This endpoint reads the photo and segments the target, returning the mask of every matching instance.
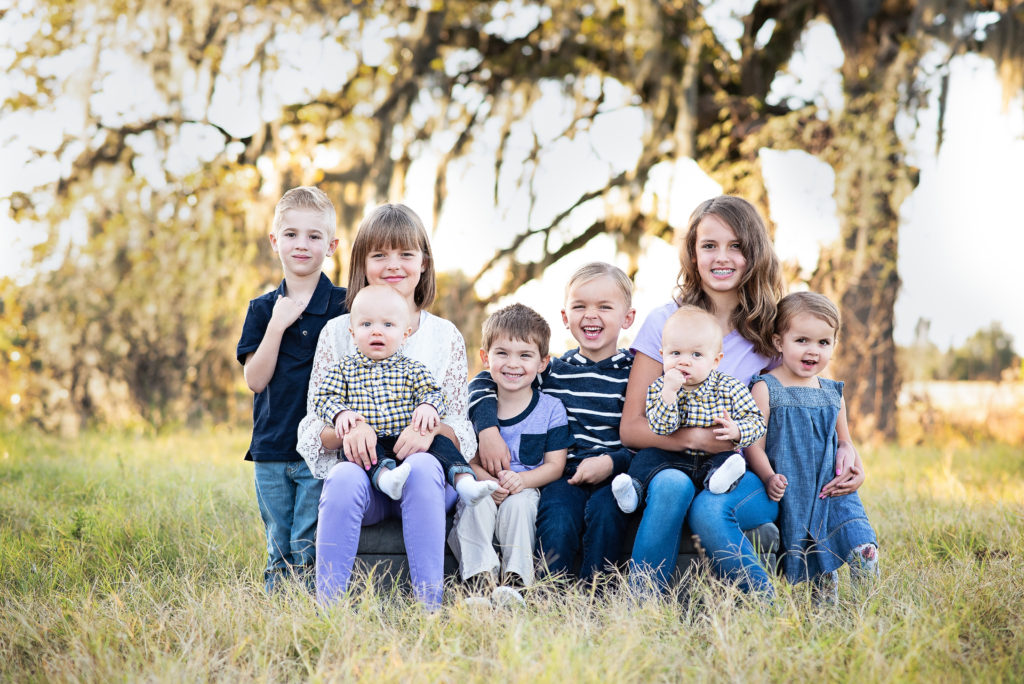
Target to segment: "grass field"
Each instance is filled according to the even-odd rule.
[[[802,587],[780,586],[776,607],[767,609],[702,576],[692,583],[688,600],[631,603],[617,590],[600,597],[586,590],[542,586],[523,611],[468,609],[457,602],[458,589],[448,592],[450,604],[437,614],[425,614],[405,597],[366,589],[324,611],[297,587],[268,599],[262,592],[263,541],[251,483],[251,465],[241,461],[248,433],[230,430],[145,436],[88,433],[70,442],[27,430],[0,430],[0,681],[480,681],[961,681],[1022,681],[1024,666],[1024,450],[1001,444],[864,448],[869,479],[861,491],[884,552],[881,579],[867,590],[852,589],[844,579],[838,607],[814,608]]]

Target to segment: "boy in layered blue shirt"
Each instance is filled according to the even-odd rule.
[[[578,269],[568,281],[562,319],[580,347],[552,361],[538,379],[541,391],[561,400],[565,406],[573,442],[563,476],[542,488],[537,520],[537,544],[548,574],[577,574],[583,581],[612,568],[620,560],[627,516],[617,506],[610,485],[613,476],[627,471],[633,454],[619,440],[619,426],[633,355],[627,350],[617,349],[619,332],[632,324],[636,313],[631,306],[632,283],[623,271],[607,263],[590,263]],[[480,462],[494,476],[509,467],[509,452],[499,433],[493,380],[485,370],[470,382],[470,416],[480,436]]]
[[[254,392],[252,440],[245,459],[254,461],[254,477],[258,504],[266,533],[267,561],[264,586],[269,593],[289,571],[311,580],[315,561],[315,535],[322,480],[315,479],[296,449],[298,424],[306,414],[305,399],[319,333],[330,319],[345,313],[346,288],[335,287],[322,271],[323,261],[337,249],[335,208],[325,193],[314,187],[295,187],[284,194],[275,208],[270,245],[281,261],[285,277],[277,289],[250,301],[236,353],[249,388]]]

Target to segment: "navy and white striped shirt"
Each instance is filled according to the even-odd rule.
[[[630,351],[622,349],[610,357],[599,362],[590,361],[576,349],[565,353],[561,358],[553,358],[544,373],[538,375],[538,382],[543,392],[562,401],[567,411],[570,430],[575,442],[570,448],[569,459],[578,459],[607,454],[613,459],[615,474],[627,471],[633,453],[621,444],[619,430],[627,383],[634,357]],[[488,371],[483,371],[470,382],[469,389],[470,396],[469,415],[477,432],[498,425],[495,385]]]

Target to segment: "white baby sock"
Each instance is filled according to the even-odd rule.
[[[625,513],[631,513],[635,511],[638,505],[638,495],[634,486],[632,478],[626,473],[622,473],[614,478],[611,485],[612,492],[617,503],[621,511]]]
[[[405,484],[411,472],[411,468],[408,463],[404,463],[391,470],[386,470],[378,475],[377,485],[379,490],[384,493],[390,498],[397,501],[401,498]]]
[[[481,482],[476,480],[471,476],[459,478],[455,485],[455,488],[459,496],[466,504],[471,506],[478,503],[498,489],[498,483],[490,480]]]

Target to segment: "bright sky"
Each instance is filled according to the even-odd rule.
[[[1024,310],[1013,293],[1024,291],[1024,271],[1013,262],[1024,250],[1024,216],[1014,200],[1024,186],[1024,102],[1019,95],[1005,111],[992,63],[977,56],[953,59],[944,146],[937,158],[934,153],[936,107],[921,112],[917,132],[908,124],[902,132],[911,150],[910,162],[921,169],[920,185],[903,207],[899,266],[903,282],[896,308],[896,338],[899,343],[909,343],[919,316],[931,320],[931,339],[941,346],[960,343],[976,330],[998,319],[1015,338],[1018,352],[1024,352]],[[600,186],[608,175],[628,166],[640,151],[637,139],[622,132],[639,129],[643,120],[621,89],[605,82],[607,106],[588,135],[547,146],[536,184],[538,201],[533,216],[526,215],[526,196],[508,192],[502,209],[492,207],[493,163],[472,157],[452,165],[446,213],[436,219],[434,246],[441,267],[461,268],[474,274],[482,260],[524,225],[543,226],[571,197]],[[776,248],[783,258],[796,258],[809,271],[822,244],[832,241],[838,233],[832,170],[804,153],[761,151],[777,231]],[[830,27],[819,23],[805,33],[802,52],[773,86],[773,99],[797,95],[834,107],[841,103],[837,67],[842,56]],[[60,131],[75,114],[71,111],[52,115],[6,116],[0,119],[0,146],[6,163],[0,166],[0,196],[54,169],[25,167],[26,140],[44,141],[42,146],[55,146]],[[721,191],[689,160],[656,171],[645,200],[675,226],[683,226],[696,203]],[[538,308],[553,324],[558,320],[563,285],[576,266],[593,259],[616,261],[612,239],[605,238],[549,269],[542,280],[527,285],[515,297]],[[636,297],[639,321],[650,309],[668,300],[679,265],[675,246],[651,238],[641,264]],[[541,139],[554,136],[568,112],[553,89],[510,139],[511,147],[526,156],[533,129]],[[0,251],[0,273],[16,273],[38,233],[30,226],[15,226],[0,203],[0,237],[7,247]],[[433,159],[428,154],[410,170],[408,202],[430,222]],[[235,120],[238,127],[257,110],[245,102],[245,84],[239,92],[219,94],[214,103],[218,120]],[[133,89],[120,88],[93,95],[124,102],[126,97],[144,98],[130,74],[121,79]],[[571,220],[579,227],[608,210],[599,199],[579,209]],[[716,32],[727,41],[737,28],[725,14],[717,21]],[[321,55],[304,63],[347,63],[345,54]],[[195,142],[181,146],[201,148],[201,132],[193,131]],[[362,45],[364,59],[371,58],[374,46]],[[527,244],[520,254],[526,259],[537,246]],[[512,188],[512,178],[502,177],[502,188]],[[317,74],[325,83],[339,74]],[[553,348],[560,347],[556,325]]]

